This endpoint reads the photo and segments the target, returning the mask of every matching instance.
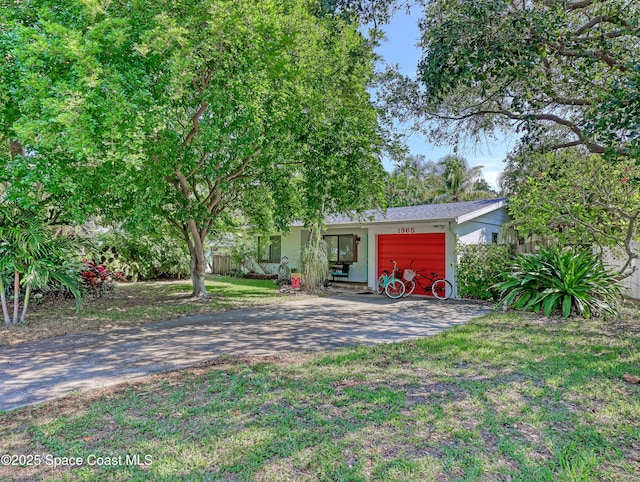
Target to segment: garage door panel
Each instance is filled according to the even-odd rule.
[[[377,251],[378,263],[378,276],[385,270],[390,271],[393,267],[392,259],[397,261],[398,267],[402,270],[408,268],[413,259],[413,267],[418,270],[429,275],[433,272],[439,273],[443,278],[446,271],[446,254],[445,233],[422,233],[420,234],[406,234],[378,235],[378,247]]]

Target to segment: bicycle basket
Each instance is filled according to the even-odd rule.
[[[412,281],[416,275],[417,274],[415,270],[411,269],[405,269],[403,274],[403,278],[408,281]]]

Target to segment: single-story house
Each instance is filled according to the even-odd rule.
[[[322,235],[328,244],[329,260],[331,265],[345,267],[344,281],[367,283],[368,288],[375,289],[377,279],[384,270],[392,270],[392,259],[397,261],[399,268],[404,269],[411,265],[425,274],[438,273],[453,283],[455,295],[456,242],[470,244],[501,242],[501,229],[504,223],[510,220],[504,198],[487,200],[390,208],[385,213],[378,211],[368,212],[359,220],[343,215],[331,215],[326,220],[326,232]],[[276,273],[281,257],[289,257],[289,267],[298,267],[300,250],[309,241],[310,231],[301,225],[294,225],[289,232],[260,240],[262,262],[271,262]]]

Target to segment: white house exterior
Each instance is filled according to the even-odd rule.
[[[332,247],[330,259],[333,265],[348,265],[348,275],[341,279],[353,282],[365,282],[369,288],[374,289],[378,277],[383,270],[389,270],[392,266],[391,259],[395,259],[401,269],[408,268],[410,263],[416,268],[428,274],[435,272],[446,277],[455,287],[455,272],[457,263],[455,251],[456,243],[473,244],[499,242],[502,225],[509,220],[505,199],[477,200],[476,201],[391,208],[384,213],[377,211],[368,212],[359,220],[339,215],[329,217],[326,221],[327,231],[323,234]],[[299,252],[308,241],[310,232],[302,226],[293,226],[288,233],[278,235],[274,241],[280,245],[280,256],[287,256],[291,267],[299,267]],[[275,273],[277,265],[272,265]]]

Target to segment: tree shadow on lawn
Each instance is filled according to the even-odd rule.
[[[62,400],[0,416],[4,440],[9,432],[19,434],[0,446],[2,453],[45,451],[77,455],[151,454],[154,462],[149,466],[82,467],[82,477],[193,479],[203,477],[225,480],[436,480],[457,479],[582,480],[595,479],[635,480],[640,454],[640,434],[628,427],[637,427],[640,416],[639,388],[620,381],[620,373],[638,366],[638,352],[618,357],[639,341],[635,337],[611,347],[618,354],[596,356],[606,338],[568,326],[569,335],[542,326],[510,327],[506,316],[494,322],[485,319],[463,326],[437,337],[394,344],[338,350],[332,353],[278,363],[278,357],[271,357],[267,365],[258,358],[218,360],[226,365],[192,369],[153,377],[144,382],[118,386],[96,394],[76,395]],[[81,473],[67,467],[56,473],[48,467],[13,468],[11,473],[5,466],[0,474],[33,477]]]
[[[118,284],[115,290],[99,298],[87,300],[79,313],[75,312],[73,300],[59,300],[31,306],[24,325],[12,326],[8,329],[0,326],[0,345],[11,344],[69,334],[108,330],[119,327],[131,326],[185,316],[222,311],[234,308],[273,303],[292,296],[281,294],[267,285],[263,288],[249,285],[236,287],[232,281],[226,281],[222,284],[216,280],[206,283],[213,296],[207,299],[193,298],[191,294],[191,285],[187,280],[142,282],[130,284]]]

